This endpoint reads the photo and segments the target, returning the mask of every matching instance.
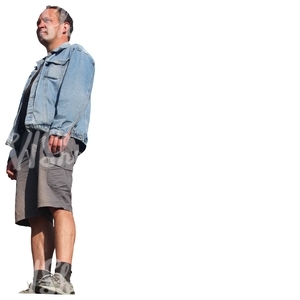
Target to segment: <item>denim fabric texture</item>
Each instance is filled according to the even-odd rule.
[[[95,64],[94,60],[88,52],[79,44],[71,44],[67,42],[55,49],[44,58],[38,61],[36,66],[30,75],[24,88],[25,91],[32,78],[42,64],[44,64],[38,76],[32,85],[28,103],[25,125],[27,129],[39,130],[47,132],[51,135],[65,136],[69,131],[72,137],[83,142],[86,146],[88,139],[88,129],[90,118],[91,98],[91,94],[94,78],[95,68]],[[12,147],[14,142],[19,138],[18,127],[18,120],[23,98],[22,96],[17,114],[13,124],[13,127],[6,142],[6,144]]]

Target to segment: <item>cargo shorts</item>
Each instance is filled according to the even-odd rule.
[[[53,218],[49,208],[61,208],[72,212],[72,192],[71,192],[73,177],[73,169],[79,154],[79,146],[77,142],[74,138],[70,138],[65,150],[58,155],[53,155],[48,148],[48,144],[49,134],[42,131],[33,130],[35,131],[26,131],[22,134],[20,142],[20,147],[17,152],[17,156],[13,160],[17,172],[15,206],[15,223],[24,226],[30,226],[28,219],[34,217],[43,216],[53,223]]]

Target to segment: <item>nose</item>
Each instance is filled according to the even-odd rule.
[[[42,28],[45,27],[45,22],[43,20],[39,20],[37,26],[38,28]]]

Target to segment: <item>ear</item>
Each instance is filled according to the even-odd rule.
[[[68,22],[64,22],[63,25],[62,32],[63,34],[67,34],[68,33],[70,28],[70,24]]]

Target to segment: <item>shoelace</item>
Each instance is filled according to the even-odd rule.
[[[38,285],[45,285],[45,286],[49,285],[50,281],[49,283],[49,277],[50,279],[52,278],[52,274],[46,274],[48,275],[44,275],[38,282]]]
[[[60,279],[56,276],[53,275],[52,277],[58,284],[62,284],[61,283]]]
[[[33,287],[32,289],[33,284],[32,283],[28,283],[28,281],[26,282],[28,286],[28,288],[26,289],[21,291],[20,293],[29,292],[31,289],[33,292]]]

